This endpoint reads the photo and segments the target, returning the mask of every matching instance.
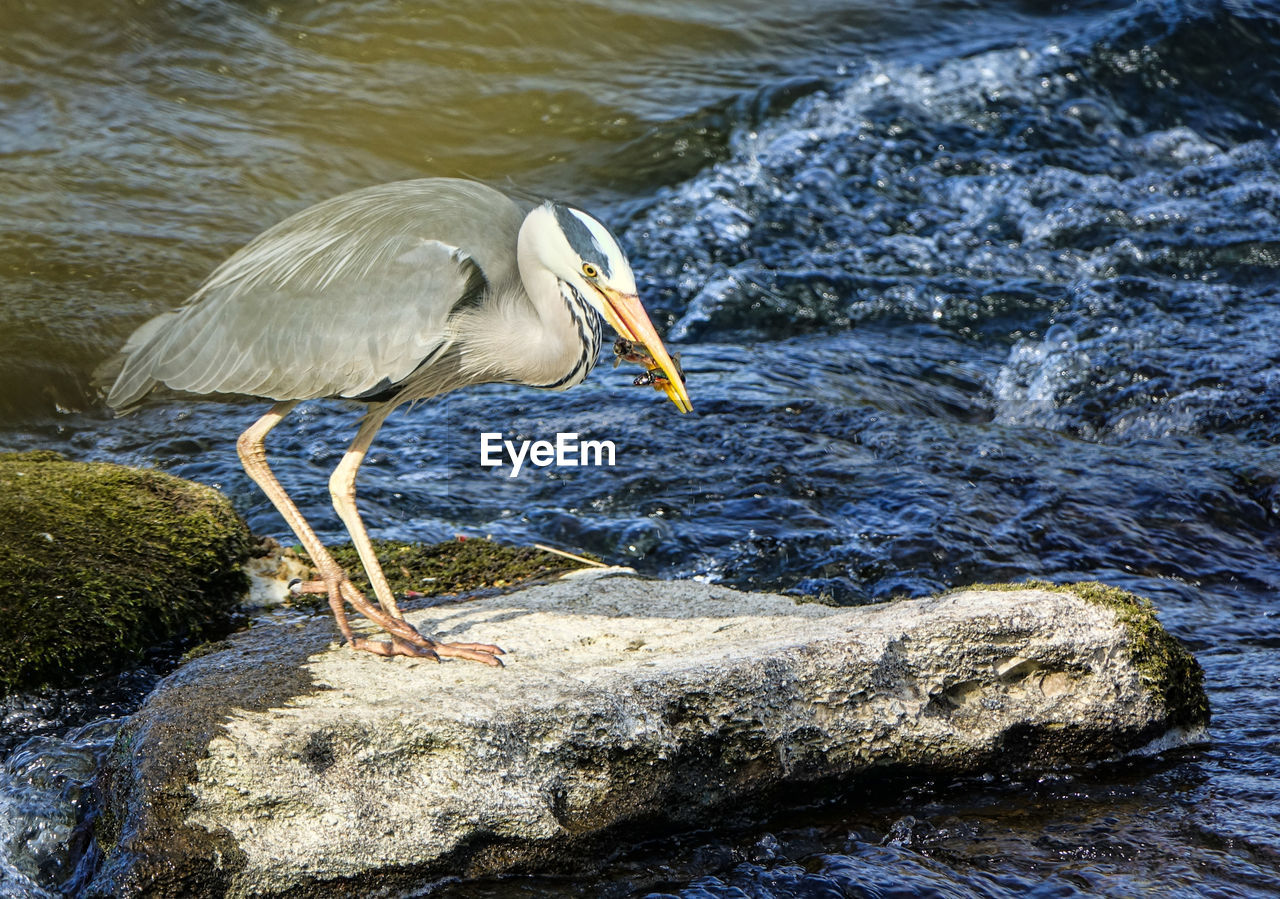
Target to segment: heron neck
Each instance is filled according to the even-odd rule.
[[[524,221],[518,233],[517,244],[517,264],[526,291],[544,327],[551,328],[563,327],[568,322],[568,313],[560,293],[558,278],[542,261],[539,246],[535,210]]]
[[[538,209],[523,222],[517,241],[517,262],[524,288],[537,317],[540,333],[525,335],[522,342],[530,365],[537,359],[545,375],[525,380],[537,386],[560,388],[580,382],[595,363],[601,340],[599,317],[572,287],[563,284],[543,261],[539,246]]]

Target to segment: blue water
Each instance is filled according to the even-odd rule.
[[[657,395],[605,367],[566,395],[486,386],[392,416],[361,476],[361,506],[375,536],[433,540],[463,533],[581,548],[663,577],[691,577],[854,603],[920,595],[979,581],[1099,579],[1147,595],[1202,662],[1214,715],[1209,743],[1161,758],[1025,781],[890,784],[880,793],[632,848],[584,876],[451,886],[447,896],[674,894],[687,897],[1280,895],[1280,612],[1280,65],[1280,10],[1271,4],[1221,1],[1082,5],[1073,9],[974,3],[941,5],[936,40],[898,23],[898,39],[849,44],[667,127],[679,139],[711,141],[703,169],[638,185],[597,184],[595,208],[616,225],[655,320],[682,352],[696,414],[681,417]],[[157,407],[121,421],[100,413],[29,415],[0,431],[0,443],[161,467],[225,489],[256,531],[283,535],[283,525],[239,470],[231,444],[258,407],[207,405]],[[271,444],[278,472],[327,539],[342,538],[325,486],[359,410],[313,402],[278,428]],[[523,440],[569,431],[619,444],[614,469],[528,470],[515,480],[478,466],[479,433],[496,430]]]

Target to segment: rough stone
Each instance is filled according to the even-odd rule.
[[[1075,765],[1188,738],[1208,717],[1199,682],[1178,693],[1154,687],[1162,674],[1133,664],[1131,631],[1117,607],[1056,589],[982,590],[867,607],[836,608],[700,584],[581,572],[549,586],[409,614],[448,640],[498,642],[509,650],[506,668],[376,657],[336,647],[317,626],[292,630],[256,629],[176,672],[124,729],[106,769],[98,836],[105,858],[89,895],[360,895],[417,888],[440,876],[574,869],[607,844],[663,828],[700,825],[729,809],[843,789],[879,772],[966,773]],[[1178,646],[1181,676],[1197,681],[1199,666]],[[1194,708],[1172,707],[1170,696],[1193,697]]]

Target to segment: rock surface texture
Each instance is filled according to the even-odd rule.
[[[329,645],[327,627],[252,630],[171,676],[123,730],[104,774],[103,810],[96,829],[104,859],[89,892],[94,895],[364,895],[410,889],[442,876],[561,869],[648,828],[702,824],[730,808],[835,790],[888,770],[950,773],[1051,767],[1105,758],[1194,733],[1206,717],[1197,664],[1172,640],[1158,670],[1113,607],[1056,589],[978,590],[869,607],[837,608],[698,584],[593,574],[496,597],[408,614],[448,640],[497,642],[509,650],[506,668],[382,658]],[[1160,686],[1162,676],[1194,681],[1173,692]]]
[[[60,685],[134,664],[148,651],[169,641],[196,642],[228,633],[249,583],[239,567],[249,556],[251,535],[226,498],[211,488],[159,472],[103,463],[71,462],[52,452],[0,454],[0,694],[52,684]]]

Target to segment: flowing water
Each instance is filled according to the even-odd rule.
[[[585,549],[663,577],[695,577],[858,604],[989,580],[1097,578],[1148,595],[1205,666],[1214,719],[1209,743],[1162,758],[1024,780],[911,783],[625,850],[590,876],[442,886],[446,896],[674,894],[687,897],[1280,895],[1280,613],[1280,66],[1280,7],[1241,0],[1053,5],[1029,2],[797,3],[482,2],[464,7],[379,0],[323,2],[0,1],[0,446],[160,467],[223,488],[257,531],[284,536],[284,526],[238,468],[232,443],[258,406],[205,404],[157,406],[115,421],[90,399],[89,373],[140,320],[180,301],[215,263],[265,226],[310,203],[360,185],[409,177],[464,174],[574,199],[611,221],[631,255],[646,304],[682,354],[696,413],[687,416],[607,366],[565,395],[505,387],[475,388],[391,417],[361,477],[361,503],[375,536],[433,540],[464,532]],[[87,689],[8,700],[0,788],[0,897],[52,890],[75,865],[79,795],[112,725],[155,681],[150,668]],[[305,405],[272,435],[277,469],[325,538],[341,537],[325,484],[359,411],[321,401]],[[478,465],[482,431],[526,440],[568,431],[618,444],[614,468],[527,469],[517,478]]]

